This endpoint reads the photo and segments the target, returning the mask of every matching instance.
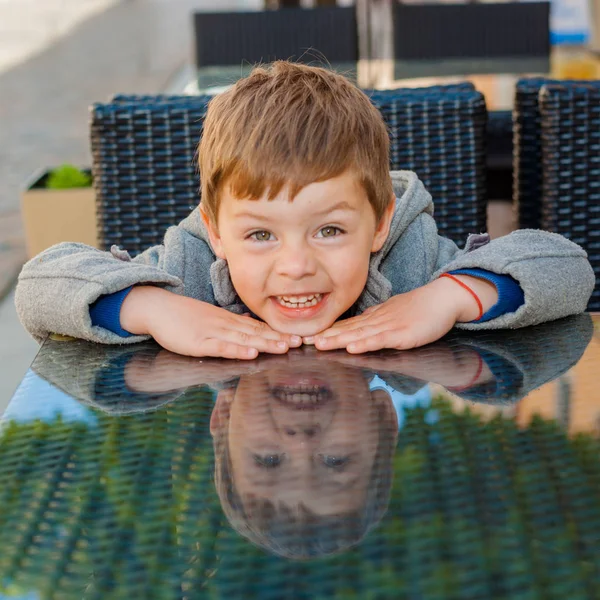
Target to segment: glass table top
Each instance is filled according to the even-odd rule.
[[[468,80],[485,96],[488,110],[511,110],[513,106],[515,85],[519,78],[531,76],[547,76],[559,79],[600,79],[600,58],[582,47],[557,46],[552,49],[549,59],[520,57],[431,60],[361,60],[356,63],[331,63],[331,68],[345,74],[362,88],[371,89],[389,89],[411,87],[424,87],[441,84],[447,84]],[[248,75],[253,67],[249,64],[231,66],[203,67],[194,71],[183,92],[188,94],[219,93],[239,79]]]
[[[252,362],[183,358],[150,343],[104,347],[82,341],[46,340],[0,422],[0,598],[34,599],[131,598],[158,599],[251,598],[294,599],[598,599],[600,594],[600,315],[582,315],[526,329],[496,332],[454,332],[428,347],[404,352],[389,351],[357,356],[305,347],[281,356],[262,356]]]

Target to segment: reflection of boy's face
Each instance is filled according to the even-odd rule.
[[[281,367],[242,378],[234,395],[229,391],[229,399],[219,398],[219,402],[230,402],[228,439],[233,481],[241,498],[249,494],[293,506],[301,504],[319,516],[346,513],[363,506],[378,444],[381,411],[392,419],[396,418],[388,395],[382,391],[371,392],[360,371],[339,365],[324,365],[314,361],[303,361],[297,368]],[[212,427],[222,419],[213,417]],[[220,422],[216,427],[227,426],[227,422]],[[215,413],[223,409],[217,405]]]

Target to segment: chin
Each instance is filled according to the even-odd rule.
[[[282,333],[304,337],[312,336],[320,333],[331,326],[335,321],[335,319],[331,321],[312,321],[283,323],[279,320],[265,319],[265,322],[274,330]]]

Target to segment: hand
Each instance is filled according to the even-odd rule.
[[[155,357],[150,357],[143,353],[136,354],[127,362],[124,372],[125,382],[128,388],[136,392],[155,393],[163,393],[201,386],[206,384],[210,385],[243,375],[251,374],[260,370],[261,360],[245,361],[227,361],[217,358],[207,358],[203,360],[178,354],[162,349]]]
[[[236,315],[222,308],[190,298],[178,295],[155,286],[135,286],[126,297],[121,308],[120,317],[121,327],[133,334],[149,334],[163,347],[176,353],[196,357],[210,356],[237,359],[255,359],[259,352],[279,354],[287,352],[289,348],[299,346],[302,342],[300,337],[277,332],[270,328],[267,324],[247,316]]]
[[[466,388],[493,380],[494,376],[475,346],[447,343],[444,339],[423,347],[400,351],[389,351],[366,354],[349,354],[345,352],[324,352],[319,354],[326,358],[331,357],[332,362],[370,370],[379,374],[388,373],[405,376],[428,383],[437,383],[449,389]]]
[[[449,331],[457,321],[468,321],[478,318],[478,308],[471,294],[449,278],[442,278],[409,292],[395,296],[382,304],[369,308],[361,315],[335,323],[332,327],[311,339],[304,339],[305,343],[313,342],[318,350],[328,350],[344,348],[351,353],[361,353],[385,348],[406,349],[418,347],[439,339]],[[494,286],[483,280],[467,276],[458,276],[477,292],[482,302],[485,311],[497,301],[497,293]]]

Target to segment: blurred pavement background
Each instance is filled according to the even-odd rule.
[[[193,10],[217,10],[256,9],[262,7],[262,0],[0,0],[0,167],[0,335],[0,415],[37,352],[37,345],[22,328],[16,317],[13,300],[14,281],[25,259],[23,235],[19,207],[21,189],[35,171],[66,162],[85,166],[91,163],[88,145],[88,106],[94,102],[106,100],[115,93],[156,93],[176,89],[178,78],[192,58],[192,23],[190,15]]]

